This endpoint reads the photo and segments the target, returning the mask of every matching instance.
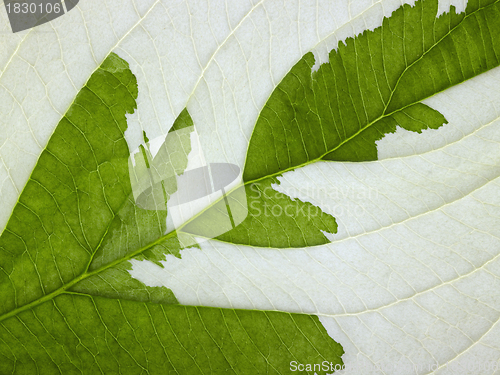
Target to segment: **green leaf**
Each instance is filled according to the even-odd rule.
[[[127,126],[125,114],[133,112],[136,107],[137,87],[136,80],[124,61],[112,53],[94,74],[80,92],[66,115],[60,122],[38,162],[0,239],[1,260],[0,297],[3,302],[0,307],[0,313],[4,314],[45,296],[75,280],[87,270],[95,252],[108,232],[110,225],[130,195],[130,181],[126,161],[130,153],[123,135]]]
[[[397,126],[413,131],[439,127],[447,121],[440,113],[420,102],[425,99],[499,65],[500,47],[500,3],[495,0],[469,2],[465,13],[456,14],[454,7],[437,18],[438,2],[433,0],[420,0],[413,6],[406,4],[394,12],[390,18],[385,18],[381,27],[365,31],[358,37],[349,39],[330,52],[329,63],[322,64],[317,71],[312,71],[315,61],[312,53],[306,54],[291,70],[274,91],[260,114],[249,145],[243,180],[248,182],[268,176],[274,176],[295,168],[320,160],[345,161],[369,161],[377,159],[376,141],[395,131]]]
[[[123,135],[127,127],[125,114],[134,112],[138,93],[136,80],[127,63],[112,53],[91,77],[52,136],[15,208],[12,217],[0,239],[0,295],[2,299],[0,322],[0,373],[7,373],[163,373],[217,373],[229,371],[240,374],[281,373],[291,360],[341,363],[342,348],[330,338],[316,317],[298,314],[178,306],[175,296],[167,288],[149,287],[130,277],[128,260],[134,256],[151,260],[163,259],[166,253],[179,254],[180,246],[173,232],[164,240],[166,206],[146,210],[135,204],[131,182],[143,180],[138,175],[158,175],[161,180],[167,173],[181,174],[186,167],[190,149],[189,134],[192,121],[187,111],[182,112],[154,158],[147,145],[133,155],[136,165],[129,165],[129,151]],[[175,193],[174,185],[167,194]]]
[[[298,199],[292,199],[288,196],[275,190],[272,185],[279,185],[279,181],[273,177],[261,181],[249,184],[239,190],[245,191],[248,208],[248,215],[241,224],[216,238],[221,241],[263,247],[286,248],[312,246],[323,244],[330,242],[323,232],[332,233],[337,233],[337,223],[331,215],[325,213],[318,207]],[[221,221],[215,215],[215,207],[209,210],[191,223],[187,224],[182,230],[194,234],[209,237],[212,223]],[[228,200],[242,200],[237,195],[242,193],[236,191],[229,195]],[[205,223],[209,228],[199,228]]]
[[[209,374],[232,373],[253,375],[257,373],[283,374],[292,360],[319,363],[326,361],[338,364],[342,350],[328,336],[316,317],[294,314],[156,304],[125,301],[80,295],[60,295],[53,300],[21,313],[17,317],[3,321],[0,327],[0,370],[1,374],[14,373],[70,374],[74,373],[93,374],[99,373],[106,374],[116,373],[133,374],[147,373],[156,374]]]

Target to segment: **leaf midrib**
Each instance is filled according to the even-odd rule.
[[[58,296],[67,292],[72,293],[67,290],[79,282],[104,271],[125,261],[127,261],[149,249],[176,235],[184,227],[193,221],[224,198],[223,196],[181,225],[178,229],[172,231],[149,244],[130,253],[123,257],[106,264],[90,272],[87,271],[102,244],[105,237],[116,215],[111,219],[98,245],[90,258],[84,273],[50,293],[29,303],[8,312],[0,316],[0,322],[32,308],[44,302],[49,301]],[[330,150],[326,151],[318,157],[305,162],[252,180],[246,181],[238,185],[225,194],[229,195],[237,189],[266,179],[275,177],[296,169],[301,168],[319,161],[330,162],[329,160],[321,160],[328,154],[336,150],[357,136],[377,122],[383,119],[434,96],[448,89],[454,85],[449,86],[415,102],[410,103],[403,107],[389,113],[385,113],[388,107],[402,77],[410,67],[420,60],[430,51],[450,35],[469,17],[484,9],[488,8],[497,4],[500,0],[496,1],[486,6],[480,7],[467,15],[451,30],[435,43],[418,58],[404,69],[397,81],[382,114],[377,118],[373,120],[354,134],[341,142],[335,147]],[[465,79],[461,83],[465,82],[477,76],[478,75]],[[129,199],[130,195],[124,200],[124,204]]]

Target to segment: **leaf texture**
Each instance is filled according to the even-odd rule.
[[[322,64],[316,72],[311,71],[315,61],[312,53],[306,54],[292,69],[277,87],[261,112],[249,144],[244,179],[248,181],[280,173],[321,159],[336,161],[368,161],[377,159],[375,141],[396,130],[396,126],[413,131],[431,128],[435,129],[447,122],[442,115],[420,101],[499,65],[500,45],[500,6],[497,1],[470,1],[465,12],[457,14],[454,7],[436,19],[439,4],[433,0],[419,0],[414,6],[404,5],[383,21],[382,26],[339,44],[338,49],[330,51],[329,63]]]
[[[328,336],[316,317],[298,314],[178,306],[172,293],[164,288],[151,288],[128,276],[124,262],[135,255],[150,256],[160,249],[172,253],[179,252],[179,244],[172,235],[164,240],[165,214],[160,210],[144,210],[135,205],[129,174],[129,152],[124,136],[127,125],[125,115],[136,109],[137,83],[127,63],[115,54],[111,54],[91,77],[56,130],[43,153],[0,240],[2,314],[0,318],[0,372],[5,373],[163,373],[167,372],[180,373],[281,373],[291,357],[303,361],[330,361],[335,364],[341,363],[342,348]],[[173,166],[161,158],[161,148],[150,167],[169,169]],[[172,130],[182,129],[193,123],[185,111]],[[186,166],[186,155],[178,152],[175,163],[180,174]]]
[[[190,3],[170,4],[161,1],[127,2],[119,12],[106,1],[108,15],[130,13],[91,53],[92,62],[81,61],[82,75],[65,85],[39,67],[21,41],[1,70],[2,87],[24,112],[30,133],[39,113],[30,112],[31,97],[17,101],[20,86],[2,78],[23,75],[22,67],[38,72],[51,105],[59,123],[52,136],[46,130],[36,143],[43,151],[23,191],[22,177],[16,182],[22,192],[0,240],[0,340],[0,373],[289,373],[291,359],[301,363],[341,362],[341,354],[346,363],[439,363],[438,374],[445,373],[444,362],[498,357],[498,292],[497,239],[498,193],[497,122],[480,112],[495,113],[495,95],[474,101],[480,77],[497,77],[500,33],[499,1],[469,1],[463,14],[452,8],[442,15],[443,3],[421,0],[398,9],[374,28],[355,35],[372,23],[369,12],[380,6],[387,17],[395,4],[375,3],[367,7],[347,2],[347,18],[338,17],[344,4],[336,4],[328,18],[316,1],[316,37],[305,38],[301,16],[308,13],[300,2],[285,38],[273,22],[280,18],[271,2],[241,3],[242,14],[226,3],[227,32],[224,17],[205,23],[198,20],[218,13]],[[140,176],[170,168],[180,175],[186,167],[190,150],[186,137],[152,155],[151,140],[159,135],[195,125],[211,162],[236,162],[244,169],[242,185],[178,229],[170,231],[166,202],[177,186],[164,187],[147,197],[166,204],[158,210],[143,209],[134,195],[128,173]],[[330,32],[320,28],[322,16],[343,42],[330,44],[327,62],[309,51]],[[241,225],[211,240],[214,228],[228,221],[229,208],[248,209],[248,215]],[[437,103],[456,92],[462,107],[446,112]],[[259,55],[270,39],[269,55],[282,48],[283,63]],[[205,237],[204,242],[185,248],[182,233]],[[72,94],[69,102],[54,100],[54,86]],[[130,167],[130,152],[140,147],[135,162],[146,161],[139,169]],[[112,53],[84,84],[91,71],[114,47],[125,60]],[[250,47],[246,34],[266,43],[264,47]],[[459,124],[462,115],[476,117],[468,128]],[[235,53],[242,53],[244,64],[233,64]],[[253,69],[256,60],[270,64],[262,69]],[[1,165],[12,163],[7,159],[1,145]],[[64,117],[65,110],[82,84],[82,88]],[[384,152],[395,159],[368,163],[383,158]],[[387,373],[407,373],[393,366]],[[178,155],[172,159],[171,147],[178,147]],[[0,192],[7,203],[6,183]],[[9,184],[15,168],[7,168]],[[189,22],[182,19],[183,5]],[[7,69],[10,63],[22,72]]]

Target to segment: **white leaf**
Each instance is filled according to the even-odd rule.
[[[343,345],[345,365],[390,365],[385,374],[415,373],[396,366],[420,366],[418,373],[447,373],[446,364],[482,364],[500,358],[500,229],[500,130],[500,72],[498,68],[428,99],[425,103],[444,114],[450,124],[418,134],[399,129],[378,142],[379,157],[384,160],[368,163],[318,163],[283,175],[278,190],[314,204],[335,216],[340,227],[331,244],[313,248],[280,250],[237,246],[210,240],[181,252],[182,260],[169,255],[163,269],[148,261],[133,261],[132,275],[148,285],[170,287],[182,304],[305,312],[319,315],[332,338]],[[209,162],[226,161],[243,166],[250,135],[260,110],[279,81],[303,54],[311,49],[321,60],[339,41],[380,25],[382,19],[402,4],[398,1],[359,2],[339,1],[240,1],[234,2],[126,0],[118,1],[87,0],[62,18],[25,32],[11,35],[4,10],[1,18],[3,48],[0,52],[0,229],[4,228],[19,195],[57,123],[94,69],[113,51],[129,62],[139,84],[138,110],[129,119],[127,138],[131,151],[141,143],[143,128],[151,139],[166,133],[179,113],[187,106],[201,137],[205,157]],[[459,370],[464,374],[493,374],[495,370]],[[347,374],[383,373],[352,368]],[[440,12],[448,10],[450,2],[440,2]],[[457,1],[458,12],[466,5]]]

